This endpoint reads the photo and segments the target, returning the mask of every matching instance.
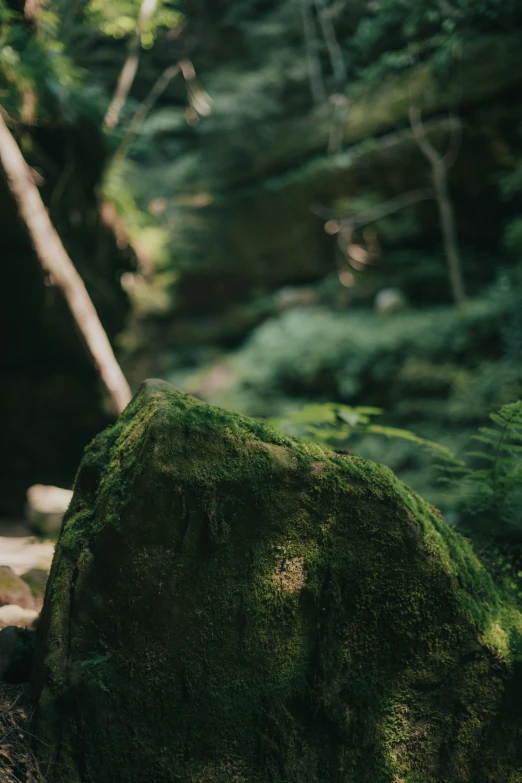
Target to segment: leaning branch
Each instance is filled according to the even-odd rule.
[[[130,388],[114,355],[112,348],[83,282],[67,253],[53,225],[23,156],[4,119],[4,113],[0,108],[0,161],[3,167],[9,187],[17,203],[21,217],[26,225],[40,263],[56,285],[61,289],[95,366],[110,397],[114,410],[119,415],[131,399]]]

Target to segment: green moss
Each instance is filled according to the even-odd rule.
[[[508,596],[501,595],[465,540],[449,529],[435,510],[398,482],[390,471],[362,459],[335,455],[320,447],[292,440],[255,421],[207,405],[158,382],[145,384],[116,425],[91,443],[78,473],[74,498],[58,544],[37,641],[40,665],[34,676],[38,695],[36,726],[41,764],[49,765],[49,783],[140,783],[144,780],[212,783],[216,781],[406,783],[510,781],[521,767],[520,663],[521,614]]]

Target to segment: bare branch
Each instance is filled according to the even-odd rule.
[[[311,89],[314,102],[318,105],[325,103],[327,96],[326,89],[324,84],[318,52],[318,42],[311,4],[311,0],[301,0],[302,19],[310,84]]]
[[[181,73],[187,86],[190,104],[200,113],[206,115],[210,114],[210,99],[202,89],[193,87],[196,80],[196,73],[192,61],[185,59],[168,67],[160,76],[145,99],[138,108],[129,124],[122,141],[113,158],[114,161],[122,160],[128,153],[140,130],[143,123],[157,101],[174,78]]]
[[[442,236],[448,267],[452,293],[455,304],[459,307],[464,304],[466,298],[460,253],[458,243],[453,204],[450,195],[448,185],[448,163],[454,153],[452,140],[446,156],[442,157],[428,140],[419,109],[411,105],[410,110],[410,121],[414,136],[420,148],[430,163],[432,179],[439,212]],[[452,128],[452,136],[456,138],[455,122]]]
[[[343,216],[320,205],[313,205],[312,212],[323,219],[328,220],[337,220],[341,223],[343,227],[350,227],[354,230],[369,224],[409,206],[424,200],[428,200],[434,198],[434,192],[432,188],[424,188],[411,191],[388,200],[369,209],[350,216]]]
[[[457,116],[453,114],[450,114],[450,137],[448,149],[443,159],[443,161],[447,169],[450,169],[457,161],[460,151],[462,139],[462,124]]]
[[[344,219],[343,222],[348,222],[355,228],[359,228],[381,219],[406,207],[422,201],[432,199],[434,195],[432,188],[425,188],[408,192],[395,197],[353,217]]]
[[[410,106],[409,115],[411,127],[415,138],[419,146],[423,153],[428,159],[432,166],[440,165],[442,159],[438,152],[428,139],[424,126],[420,109],[414,106]]]
[[[136,31],[130,44],[128,54],[120,74],[114,94],[105,116],[104,123],[105,128],[112,129],[118,124],[122,109],[127,99],[136,75],[139,63],[141,45],[141,41],[144,29],[150,20],[156,9],[158,0],[143,0],[140,11],[136,28]]]
[[[129,386],[115,357],[112,348],[83,282],[66,251],[53,225],[23,156],[4,119],[5,113],[0,108],[0,158],[9,187],[18,205],[20,214],[27,228],[41,265],[63,293],[72,315],[85,342],[94,364],[109,395],[116,413],[120,414],[131,399]]]
[[[149,94],[136,111],[126,131],[122,141],[115,154],[113,160],[119,160],[125,158],[134,141],[138,135],[141,126],[156,102],[172,80],[181,72],[181,65],[178,63],[171,66],[164,71],[153,86]]]
[[[350,103],[347,97],[343,94],[334,94],[330,96],[330,103],[332,107],[332,119],[330,129],[328,144],[328,154],[331,155],[338,153],[342,145],[344,133],[344,127],[348,113]]]
[[[344,85],[347,80],[347,73],[342,52],[337,39],[332,21],[331,9],[326,7],[325,0],[315,0],[315,4],[324,39],[326,44],[333,73],[336,81],[338,85]]]

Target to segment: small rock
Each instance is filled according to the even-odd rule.
[[[62,520],[72,498],[72,490],[38,484],[30,487],[27,493],[26,513],[28,521],[35,530],[44,535],[55,536],[59,534]]]
[[[40,568],[33,568],[22,574],[20,578],[28,585],[34,598],[43,598],[45,591],[49,575],[48,571]]]
[[[34,631],[13,626],[9,626],[0,630],[0,679],[12,684],[20,684],[28,681],[31,673],[35,633]]]
[[[385,288],[378,292],[375,298],[374,305],[374,310],[381,315],[389,315],[407,308],[407,301],[403,292],[397,288]]]
[[[16,626],[20,628],[26,628],[32,625],[38,616],[38,612],[34,610],[25,609],[17,605],[10,604],[0,607],[0,630],[9,626]]]
[[[2,565],[0,568],[0,607],[15,604],[24,609],[32,609],[34,605],[33,596],[29,585],[18,576],[14,572],[9,566]]]
[[[33,599],[33,609],[39,612],[42,610],[46,587],[49,575],[47,570],[36,568],[34,568],[21,575],[21,579],[29,586]]]

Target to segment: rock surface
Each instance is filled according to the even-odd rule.
[[[101,434],[87,450],[59,540],[37,634],[35,684],[37,703],[35,729],[40,766],[48,770],[47,783],[226,783],[393,783],[492,783],[512,783],[522,777],[522,674],[519,662],[522,617],[511,596],[499,592],[469,546],[434,511],[380,466],[289,439],[256,422],[206,405],[159,382],[147,382],[115,426]]]

